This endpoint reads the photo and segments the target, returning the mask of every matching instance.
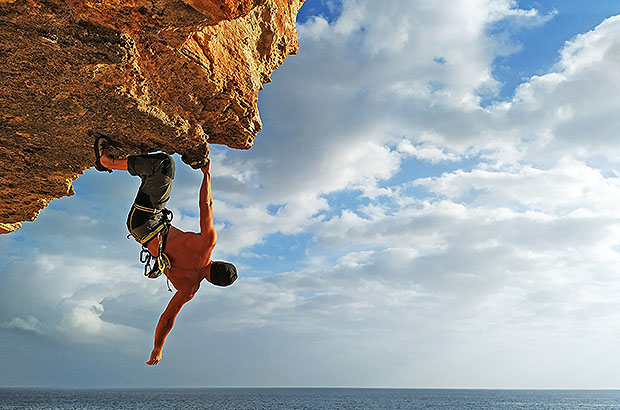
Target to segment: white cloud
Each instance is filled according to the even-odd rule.
[[[166,294],[155,295],[154,283],[150,283],[142,277],[141,267],[137,265],[137,248],[113,228],[98,229],[101,222],[96,213],[88,215],[90,200],[74,201],[68,199],[63,202],[65,209],[56,212],[53,208],[43,211],[36,224],[28,224],[21,230],[2,239],[2,252],[7,259],[2,268],[3,286],[0,290],[0,327],[7,330],[20,330],[34,334],[40,341],[83,346],[95,346],[106,351],[117,348],[125,352],[135,352],[140,341],[149,338],[159,310],[165,303]],[[124,306],[125,312],[132,312],[137,304],[143,304],[154,311],[148,323],[141,323],[125,318],[118,319],[107,313],[109,307],[113,313],[117,308],[113,304],[115,300],[132,301]],[[103,222],[111,225],[118,224],[123,227],[124,216],[121,221],[111,218]],[[89,216],[85,219],[94,223],[84,224],[81,217],[82,212]],[[98,192],[91,202],[101,204]]]
[[[618,178],[605,178],[599,170],[591,168],[584,163],[571,158],[564,158],[552,169],[541,169],[525,165],[512,170],[477,169],[471,172],[459,171],[436,177],[417,180],[412,184],[423,186],[430,191],[456,201],[471,202],[473,206],[499,207],[518,208],[534,210],[554,215],[570,214],[581,211],[588,211],[600,216],[612,217],[615,213],[620,193],[620,183]],[[475,197],[467,201],[467,195]]]
[[[518,88],[510,105],[496,105],[493,115],[501,115],[499,125],[508,130],[516,131],[525,142],[522,148],[522,156],[532,161],[557,160],[558,156],[571,155],[586,158],[601,155],[618,164],[617,136],[620,131],[620,122],[617,113],[620,108],[620,97],[614,92],[620,85],[620,77],[614,67],[620,63],[620,43],[618,35],[620,31],[620,16],[609,18],[591,31],[577,36],[566,43],[560,54],[560,58],[553,71],[547,74],[533,77]]]
[[[310,38],[316,41],[320,40],[326,35],[328,35],[330,29],[328,21],[324,18],[319,16],[315,16],[303,25],[298,26],[298,35],[305,38]]]
[[[20,317],[13,317],[9,322],[0,323],[0,328],[9,329],[15,329],[27,332],[41,333],[41,322],[35,317],[30,315],[24,318]]]
[[[424,145],[413,145],[409,140],[403,140],[398,145],[397,149],[401,152],[412,156],[418,159],[428,161],[433,164],[443,161],[458,161],[461,157],[455,153],[449,152],[437,147]]]

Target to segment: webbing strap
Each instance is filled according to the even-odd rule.
[[[165,250],[167,238],[169,231],[171,222],[173,218],[173,212],[165,208],[162,210],[164,215],[165,220],[164,227],[161,233],[160,248],[160,256]]]
[[[143,237],[141,238],[137,238],[138,242],[144,246],[157,235],[163,230],[167,228],[169,224],[167,221],[158,226],[157,228]]]
[[[150,208],[136,204],[135,202],[132,206],[139,210],[146,212],[152,213],[156,213],[160,211],[160,210],[154,208]]]

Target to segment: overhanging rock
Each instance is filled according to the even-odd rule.
[[[0,180],[0,234],[19,228],[21,221],[32,221],[52,199],[73,194],[72,181],[93,165],[92,143],[97,135],[107,135],[114,142],[114,155],[125,155],[160,150],[181,155],[184,162],[199,166],[206,159],[209,144],[223,144],[232,148],[249,149],[261,127],[257,106],[257,94],[286,56],[298,50],[295,17],[305,0],[0,0]]]

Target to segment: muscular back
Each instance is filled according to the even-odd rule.
[[[217,240],[217,236],[214,230],[205,234],[201,234],[190,232],[185,232],[171,225],[166,244],[165,252],[170,258],[172,267],[167,273],[167,275],[174,285],[176,279],[186,278],[187,279],[193,278],[199,282],[205,275],[205,271],[211,262],[211,255]]]

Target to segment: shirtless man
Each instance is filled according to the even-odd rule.
[[[230,263],[211,260],[211,255],[217,241],[217,234],[213,224],[210,159],[205,167],[201,168],[203,178],[199,196],[200,220],[200,233],[185,232],[171,225],[162,230],[160,227],[166,219],[162,212],[169,197],[174,171],[174,161],[168,154],[154,154],[131,156],[126,159],[114,159],[107,149],[103,147],[100,151],[100,165],[110,170],[123,170],[142,178],[142,183],[127,222],[130,232],[139,243],[146,247],[157,263],[148,276],[157,277],[158,273],[164,273],[177,290],[160,318],[155,331],[154,346],[147,365],[155,365],[161,360],[164,341],[172,328],[176,317],[183,305],[191,300],[198,290],[203,279],[217,286],[229,286],[237,279],[236,268]],[[163,235],[150,235],[155,230],[163,233],[168,230],[164,251],[160,254]]]

